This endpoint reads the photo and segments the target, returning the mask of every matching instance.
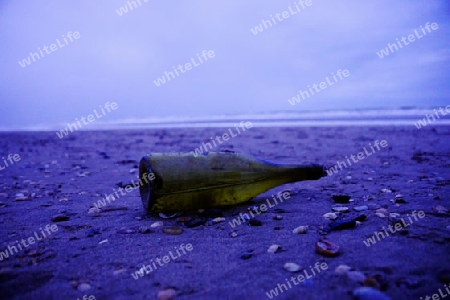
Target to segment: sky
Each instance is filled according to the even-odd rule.
[[[110,122],[177,116],[194,117],[286,111],[290,112],[412,106],[445,106],[450,104],[450,2],[435,0],[347,0],[335,1],[313,0],[302,5],[299,0],[255,1],[225,1],[193,0],[187,1],[125,0],[71,1],[28,0],[24,1],[2,0],[0,4],[0,120],[0,129],[29,128],[67,123],[101,110],[107,102],[117,104],[117,109],[105,112],[104,119]],[[300,92],[322,82],[324,88],[293,105],[288,102]],[[403,37],[407,39],[397,48],[380,58],[380,51]],[[167,72],[173,72],[174,79],[157,82]],[[332,77],[346,70],[348,77]],[[437,23],[423,34],[427,23]],[[408,35],[417,35],[421,37],[408,42]],[[181,65],[182,72],[177,68],[178,77],[172,68]],[[260,31],[256,34],[255,26],[261,26]],[[36,53],[34,62],[29,53]],[[39,49],[44,53],[37,59]]]

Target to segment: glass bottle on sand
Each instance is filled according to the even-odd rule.
[[[249,155],[232,152],[210,152],[202,155],[195,156],[191,153],[155,153],[146,155],[141,159],[139,169],[140,196],[146,210],[156,212],[194,211],[199,209],[235,205],[247,201],[260,194],[279,185],[289,183],[306,180],[316,180],[326,175],[323,166],[317,165],[298,165],[278,164],[258,159]]]

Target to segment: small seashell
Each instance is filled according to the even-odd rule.
[[[351,269],[352,268],[346,265],[339,265],[335,270],[335,274],[340,275],[344,275],[348,273]]]
[[[229,236],[232,238],[234,238],[238,236],[237,232],[235,231],[233,231],[229,233]]]
[[[158,221],[153,223],[149,226],[152,228],[160,227],[163,226],[164,223],[162,221]]]
[[[361,206],[357,206],[353,208],[355,211],[359,212],[363,211],[368,210],[368,206],[367,205],[363,205]]]
[[[108,241],[108,239],[106,239],[101,241],[97,244],[101,244],[109,242]]]
[[[347,207],[334,207],[331,209],[335,212],[345,213],[349,211],[349,208]]]
[[[301,270],[300,266],[298,264],[289,262],[287,264],[286,262],[283,268],[287,271],[290,272],[297,272]]]
[[[77,288],[78,291],[86,291],[92,288],[91,287],[88,283],[80,283]]]
[[[276,244],[272,245],[271,245],[267,251],[269,253],[277,253],[280,249],[281,251],[281,247],[278,245],[274,245]]]
[[[170,300],[174,299],[177,293],[174,289],[167,289],[165,290],[159,291],[157,295],[157,299],[160,300]]]
[[[333,213],[327,213],[323,215],[323,217],[331,220],[334,220],[338,217],[337,214]]]
[[[294,234],[303,234],[307,233],[307,231],[309,228],[309,226],[300,226],[296,228],[293,231]]]
[[[180,227],[167,227],[163,229],[163,232],[167,234],[174,235],[178,235],[182,233],[183,231],[184,230]]]
[[[172,218],[176,217],[180,215],[179,213],[175,213],[171,215],[167,215],[163,213],[159,213],[159,217],[160,217],[165,219]]]
[[[217,218],[212,219],[212,222],[215,224],[217,224],[225,221],[225,218],[221,217],[217,217]]]
[[[338,255],[339,250],[339,246],[330,242],[326,240],[320,239],[316,244],[316,251],[320,254],[324,256],[329,256],[329,257]]]

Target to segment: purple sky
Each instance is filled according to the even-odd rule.
[[[420,106],[443,106],[449,104],[450,88],[450,6],[446,0],[370,1],[350,0],[332,1],[312,0],[312,5],[297,11],[293,0],[261,1],[225,1],[195,0],[174,2],[149,0],[121,16],[115,11],[128,4],[126,0],[91,1],[84,0],[70,1],[22,1],[2,0],[0,4],[0,46],[2,50],[0,78],[0,128],[21,128],[30,126],[66,123],[87,115],[108,101],[118,103],[118,109],[108,115],[108,121],[173,116],[208,116],[225,114],[379,107]],[[292,107],[287,101],[308,86],[319,83],[339,69],[348,69],[351,75]],[[158,87],[153,82],[174,66],[185,65],[204,50],[214,50],[214,57]],[[412,34],[428,22],[436,22],[439,28],[381,59],[376,53],[392,42]],[[40,48],[56,43],[57,38],[64,46],[23,67],[18,63]],[[255,35],[250,29],[284,11],[288,11],[288,17]],[[79,38],[65,44],[62,37],[69,32],[79,32]],[[297,13],[291,16],[289,6]]]

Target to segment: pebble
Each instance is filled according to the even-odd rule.
[[[309,228],[309,226],[300,226],[296,228],[293,231],[294,234],[303,234],[307,233],[307,231]]]
[[[323,215],[323,217],[331,220],[335,220],[338,216],[337,214],[333,213],[327,213]]]
[[[235,231],[233,231],[229,233],[229,236],[232,238],[234,238],[238,236],[237,232]]]
[[[347,277],[351,280],[358,283],[363,283],[365,281],[366,277],[362,272],[356,271],[351,271],[347,272]]]
[[[126,269],[118,269],[120,270],[116,270],[113,272],[113,276],[114,274],[116,276],[126,272]]]
[[[202,217],[194,217],[184,222],[184,225],[189,228],[192,228],[200,226],[205,224],[207,220],[206,218]]]
[[[77,288],[78,291],[87,291],[92,288],[91,287],[88,283],[80,283]]]
[[[269,253],[277,253],[280,249],[281,251],[281,247],[279,245],[273,244],[275,245],[271,245],[267,251]]]
[[[381,218],[385,218],[386,216],[382,213],[377,213],[379,212],[375,213],[375,215]]]
[[[392,299],[382,292],[379,291],[371,287],[360,287],[355,290],[354,289],[353,295],[356,299],[361,300],[390,300]]]
[[[152,228],[160,227],[163,226],[164,223],[162,221],[158,221],[153,223],[149,226]]]
[[[30,198],[26,196],[22,193],[18,193],[17,192],[16,197],[13,201],[24,201],[29,199]]]
[[[288,263],[284,263],[286,264],[282,267],[287,271],[290,272],[297,272],[301,270],[301,268],[298,264],[289,262]]]
[[[335,202],[335,203],[339,203],[344,204],[349,203],[349,201],[351,197],[346,195],[333,195],[332,197]]]
[[[335,212],[337,212],[344,213],[349,211],[349,208],[347,207],[334,207],[331,209]]]
[[[256,219],[250,219],[249,221],[249,225],[252,226],[261,226],[262,224],[262,222]]]
[[[167,234],[174,235],[178,235],[182,233],[183,231],[184,230],[180,227],[167,227],[163,229],[163,232]]]
[[[69,216],[63,215],[59,214],[61,215],[57,215],[53,216],[51,220],[53,221],[51,222],[60,222],[69,220]]]
[[[390,189],[381,189],[381,192],[384,193],[391,193],[394,192]]]
[[[134,234],[138,232],[134,229],[123,227],[116,231],[117,234]]]
[[[272,218],[275,220],[281,220],[283,218],[282,215],[276,215]]]
[[[321,239],[317,242],[316,243],[316,251],[320,254],[324,256],[329,256],[329,257],[338,255],[339,250],[339,246],[326,240]]]
[[[139,233],[144,234],[152,233],[155,232],[146,226],[140,226],[138,230]]]
[[[363,205],[361,206],[357,206],[353,208],[355,211],[359,212],[363,211],[368,210],[368,206],[367,205]]]
[[[400,217],[400,214],[396,213],[389,213],[389,217],[392,218],[396,218]]]
[[[335,274],[340,275],[344,275],[348,273],[351,269],[351,267],[346,265],[339,265],[335,270]]]
[[[174,289],[167,289],[165,290],[159,291],[157,295],[157,299],[160,300],[173,300],[177,293]]]

